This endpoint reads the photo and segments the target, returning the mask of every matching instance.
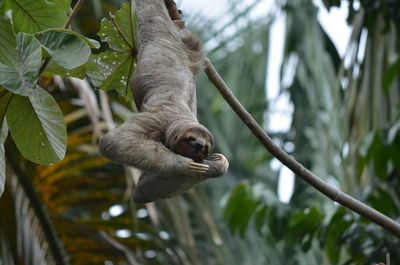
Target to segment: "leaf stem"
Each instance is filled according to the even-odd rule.
[[[73,20],[76,16],[78,12],[83,4],[85,0],[79,0],[75,6],[74,7],[70,15],[64,25],[63,24],[63,29],[67,29],[71,24]],[[39,76],[43,73],[50,63],[51,57],[49,57],[44,60],[42,65],[39,71],[38,76]]]
[[[72,22],[72,21],[75,17],[83,4],[85,0],[79,0],[76,5],[75,5],[73,10],[72,12],[65,23],[63,27],[65,29],[67,29],[70,25]]]

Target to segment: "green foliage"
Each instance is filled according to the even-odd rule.
[[[399,93],[394,91],[398,84],[396,67],[392,58],[398,58],[398,48],[392,48],[390,39],[396,38],[396,28],[387,29],[385,23],[380,17],[385,10],[368,14],[366,18],[362,12],[351,13],[351,21],[354,21],[352,37],[349,45],[356,45],[356,49],[349,49],[344,58],[352,58],[345,68],[343,60],[334,71],[329,69],[333,64],[327,60],[336,58],[336,52],[332,54],[325,46],[330,42],[316,29],[310,30],[310,23],[304,23],[305,33],[315,33],[303,35],[296,34],[307,16],[301,16],[301,8],[294,8],[295,12],[289,16],[293,21],[289,25],[291,42],[286,52],[288,57],[295,53],[299,56],[294,79],[290,89],[295,108],[293,127],[298,134],[296,138],[296,155],[304,162],[308,163],[319,176],[330,176],[335,178],[337,187],[349,193],[394,219],[399,214],[398,199],[398,172],[394,168],[393,150],[399,150],[400,145],[393,140],[397,137],[396,125],[399,117]],[[380,228],[344,210],[332,208],[328,202],[321,202],[321,209],[327,212],[323,220],[330,219],[328,223],[321,221],[318,238],[313,231],[306,231],[304,236],[322,245],[332,264],[369,264],[378,262],[385,252],[390,252],[393,260],[397,260],[398,250],[391,247],[399,241]],[[357,59],[357,52],[362,48],[360,38],[368,30],[365,57]],[[370,5],[379,6],[386,1],[375,2],[363,1],[361,6]],[[371,24],[373,15],[376,20]],[[348,79],[349,83],[341,82]],[[388,15],[385,19],[391,19]]]
[[[400,73],[400,58],[398,61],[389,66],[389,67],[385,73],[384,77],[383,78],[383,85],[385,92],[388,92],[395,79],[395,77],[399,75]]]
[[[338,235],[342,235],[350,226],[353,222],[353,221],[349,213],[343,208],[338,208],[334,214],[331,218],[326,228],[325,233],[324,243],[327,253],[329,259],[332,264],[338,264],[341,256],[341,248],[337,248],[339,241],[337,237]]]
[[[1,125],[3,121],[6,114],[7,109],[13,94],[8,91],[0,86],[0,123]]]
[[[16,47],[16,40],[12,25],[9,20],[5,18],[3,13],[0,17],[0,42],[2,45],[3,49],[0,49],[0,63],[4,64],[8,66],[13,66],[17,55],[15,47]]]
[[[65,68],[70,69],[79,67],[87,62],[91,53],[90,48],[99,48],[98,43],[70,30],[55,28],[62,26],[66,19],[66,14],[69,10],[69,1],[4,1],[0,7],[0,46],[4,48],[0,53],[0,74],[1,98],[0,121],[2,122],[6,113],[14,140],[22,154],[33,161],[43,164],[51,164],[59,161],[65,156],[66,130],[61,112],[55,100],[46,92],[37,85],[40,70],[43,65],[43,59],[50,56],[59,66],[58,72],[53,69],[53,74],[57,74]],[[12,24],[8,17],[12,13]],[[28,124],[24,122],[27,117]],[[32,35],[27,33],[37,33]]]
[[[291,216],[289,223],[289,230],[287,235],[288,244],[294,246],[292,245],[298,244],[302,247],[303,251],[307,251],[311,248],[312,244],[313,237],[320,225],[323,219],[323,213],[319,211],[316,207],[312,207],[306,209]]]
[[[388,136],[388,141],[390,157],[392,163],[396,172],[400,172],[400,157],[398,154],[398,148],[400,145],[400,121],[398,121],[389,129]]]
[[[244,236],[245,231],[248,226],[250,219],[255,213],[257,206],[261,203],[256,199],[255,199],[250,187],[247,185],[241,184],[236,187],[230,192],[228,200],[225,206],[224,216],[233,232],[237,232],[242,236]]]
[[[400,148],[399,125],[399,90],[398,47],[393,46],[393,41],[398,39],[398,27],[390,26],[381,20],[382,14],[396,14],[400,9],[385,9],[391,1],[363,2],[362,6],[370,5],[383,7],[377,12],[368,14],[366,20],[362,20],[362,12],[351,13],[351,21],[355,21],[350,45],[356,45],[357,49],[349,49],[345,58],[352,58],[349,66],[344,67],[331,41],[317,23],[316,12],[311,1],[289,2],[284,8],[287,18],[287,31],[285,57],[282,69],[282,77],[289,68],[295,74],[288,87],[283,86],[282,91],[289,92],[295,108],[291,133],[295,144],[294,156],[310,168],[319,176],[333,182],[335,186],[349,193],[390,217],[395,218],[399,215],[399,152]],[[393,260],[398,261],[398,240],[380,228],[323,199],[301,182],[296,183],[289,211],[282,206],[261,200],[252,217],[262,238],[273,244],[280,242],[286,246],[300,247],[304,255],[294,255],[295,264],[313,264],[306,256],[315,251],[324,255],[330,260],[320,260],[315,264],[369,264],[379,262],[385,253],[391,253]],[[363,48],[359,46],[363,29],[368,30],[368,34],[365,58],[357,58],[357,52]],[[238,206],[248,201],[249,197],[234,195]],[[384,19],[395,25],[396,17],[386,15]],[[341,1],[323,1],[330,6],[339,6]],[[242,222],[248,232],[252,230],[252,222]],[[225,208],[232,212],[236,205],[231,203]],[[287,141],[289,134],[281,136],[281,141]],[[228,219],[231,227],[238,225]],[[391,8],[397,5],[392,1]],[[293,65],[293,57],[297,61]],[[275,187],[265,187],[271,190]]]
[[[68,49],[71,49],[70,45],[78,45],[77,49],[78,48],[80,47],[86,50],[87,48],[81,43],[73,37],[74,36],[85,42],[90,49],[99,49],[100,47],[100,43],[96,40],[86,37],[83,35],[77,32],[68,29],[60,28],[51,28],[53,29],[46,30],[42,32],[39,32],[34,35],[45,33],[46,35],[49,31],[54,33],[53,37],[55,37],[55,41],[57,41],[59,46],[57,50],[61,51],[61,47]],[[68,36],[61,34],[59,35],[55,33],[64,33],[68,34],[73,36]],[[78,52],[82,52],[80,51],[75,51]],[[66,40],[62,39],[65,38]]]
[[[102,89],[106,91],[115,90],[128,101],[130,99],[132,99],[131,86],[131,82],[130,82],[133,70],[134,70],[134,58],[127,53],[121,53],[110,51],[105,51],[98,55],[93,55],[87,67],[87,73],[91,80],[94,86]]]
[[[388,177],[388,165],[390,157],[390,147],[386,143],[382,136],[382,132],[372,132],[364,138],[366,140],[362,143],[361,150],[361,157],[364,158],[366,163],[371,161],[374,166],[375,172],[377,176],[384,180]]]
[[[323,0],[323,2],[325,5],[326,6],[329,8],[334,7],[339,7],[341,3],[341,1],[339,0]]]
[[[136,8],[134,4],[124,3],[120,9],[113,15],[111,14],[109,19],[104,18],[101,23],[101,26],[98,35],[102,41],[107,43],[110,49],[116,52],[133,52],[136,46],[135,39],[136,32],[137,28],[137,17]]]
[[[34,36],[24,33],[18,33],[16,37],[17,51],[17,55],[14,60],[10,62],[12,66],[10,67],[0,63],[0,84],[11,92],[19,95],[26,96],[32,94],[36,85],[37,77],[41,63],[42,56],[40,43]],[[14,51],[10,52],[14,54]]]
[[[376,25],[380,19],[385,19],[385,29],[389,28],[391,23],[394,23],[395,25],[399,25],[400,19],[400,5],[399,1],[393,0],[386,0],[372,1],[360,1],[361,7],[364,9],[366,21],[365,20],[364,25],[371,31]],[[356,0],[351,0],[349,4],[350,9],[350,13],[349,18],[352,18],[354,14],[357,14],[359,10],[354,10],[353,2]],[[400,31],[398,28],[397,31]]]
[[[91,53],[88,43],[85,42],[76,36],[65,32],[61,32],[52,30],[48,30],[43,32],[34,34],[39,41],[44,50],[51,56],[54,61],[62,67],[68,69],[72,69],[82,65],[87,62]]]
[[[72,69],[68,69],[64,68],[58,64],[54,61],[50,61],[49,65],[43,73],[44,76],[49,76],[58,75],[62,77],[74,77],[78,78],[83,79],[86,77],[87,63],[84,64],[78,67]]]
[[[106,91],[115,90],[128,101],[132,99],[131,85],[131,81],[132,74],[135,68],[136,52],[135,33],[137,28],[136,24],[137,18],[136,9],[133,3],[124,3],[119,11],[118,11],[108,19],[103,19],[101,23],[101,27],[98,35],[102,41],[108,44],[109,49],[97,55],[93,55],[87,67],[87,73],[94,86],[102,89]]]
[[[12,19],[15,32],[35,33],[41,31],[51,28],[62,28],[67,19],[67,14],[69,11],[70,0],[4,0],[0,9],[0,13],[4,14],[8,11],[12,11]]]
[[[96,40],[90,39],[76,32],[70,30],[64,29],[52,29],[44,32],[40,32],[35,35],[53,32],[52,36],[56,35],[59,40],[57,50],[60,52],[55,54],[58,59],[63,60],[67,60],[67,64],[61,62],[52,56],[54,60],[50,61],[49,65],[42,74],[47,76],[58,75],[62,77],[74,77],[82,79],[86,77],[87,66],[87,62],[91,53],[91,49],[97,49],[101,46]],[[65,41],[61,40],[61,38],[69,39],[68,43]],[[85,46],[82,41],[86,43]]]
[[[67,135],[62,113],[53,97],[44,90],[37,86],[29,97],[14,95],[9,105],[7,112],[7,119],[11,132],[11,134],[18,148],[25,157],[36,163],[44,165],[49,165],[57,162],[64,158],[66,147],[66,139]]]

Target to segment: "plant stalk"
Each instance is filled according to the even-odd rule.
[[[73,20],[76,16],[78,12],[83,4],[85,0],[79,0],[75,6],[67,20],[63,26],[63,29],[67,29],[71,24]],[[44,60],[40,69],[38,75],[39,76],[43,73],[50,63],[51,57],[49,57]]]

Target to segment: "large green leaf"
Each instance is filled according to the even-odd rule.
[[[3,13],[8,10],[12,10],[12,18],[14,26],[16,32],[20,32],[33,33],[45,30],[51,28],[62,28],[67,19],[67,14],[69,11],[69,0],[64,0],[60,1],[56,0],[5,0],[1,9],[0,12]]]
[[[44,31],[44,32],[48,31],[57,32],[61,32],[76,36],[77,37],[82,40],[92,49],[99,49],[100,47],[100,43],[96,40],[88,38],[81,34],[77,32],[68,29],[58,28],[54,28],[56,29],[52,29]]]
[[[254,214],[257,208],[260,203],[260,201],[255,198],[250,186],[242,183],[236,187],[229,193],[229,197],[224,211],[224,217],[228,222],[233,232],[238,232],[243,237],[248,225],[251,218]]]
[[[338,247],[338,242],[340,237],[343,233],[353,222],[350,217],[350,214],[343,207],[339,207],[333,215],[329,222],[326,229],[325,247],[331,264],[337,264],[340,258],[341,248]]]
[[[304,210],[293,215],[290,220],[289,227],[289,231],[287,235],[288,244],[292,245],[299,244],[302,246],[303,250],[307,251],[310,247],[310,243],[312,239],[314,233],[321,225],[324,216],[322,212],[315,207],[311,207]]]
[[[20,152],[28,159],[36,163],[44,165],[49,165],[57,162],[64,158],[66,147],[66,142],[67,136],[65,124],[63,118],[63,114],[52,96],[44,90],[37,86],[29,97],[24,97],[16,95],[13,97],[8,109],[6,116],[11,132],[11,134]]]
[[[7,122],[5,121],[0,123],[0,169],[0,198],[4,191],[5,177],[5,154],[4,143],[7,137],[8,133],[8,129]]]
[[[93,56],[87,66],[87,71],[88,75],[92,81],[93,85],[106,91],[113,90],[118,91],[120,95],[124,96],[127,100],[132,97],[130,80],[134,69],[134,58],[126,53],[121,53],[110,51],[106,51],[98,55]]]
[[[90,49],[87,43],[78,37],[69,33],[51,30],[46,31],[35,34],[35,36],[39,41],[42,46],[50,55],[55,62],[61,66],[67,69],[72,69],[77,67],[87,62],[91,53]]]
[[[63,67],[62,65],[58,64],[53,60],[51,60],[49,65],[43,73],[43,75],[58,75],[64,77],[76,77],[81,79],[85,78],[86,74],[86,64],[80,65],[71,69],[67,69],[67,67]],[[87,44],[89,48],[93,49],[97,49],[101,46],[96,40],[90,39],[76,32],[70,30],[62,29],[51,29],[51,31],[60,33],[69,34],[77,37],[83,41]],[[70,56],[64,53],[72,52],[73,54],[72,58],[78,54],[81,54],[79,61],[74,58],[75,62],[71,62],[76,65],[82,58],[86,59],[87,53],[87,48],[84,49],[85,53],[76,49],[72,46],[62,47],[68,49],[65,51],[61,51],[60,55],[61,59],[66,60],[65,56]],[[41,34],[43,33],[38,33]],[[90,56],[90,51],[89,54]]]
[[[70,13],[71,9],[70,7],[71,5],[71,0],[47,0],[45,1],[56,5],[57,5],[58,9],[64,10],[67,12],[65,13]]]
[[[124,52],[128,52],[132,51],[135,47],[135,39],[134,39],[136,28],[137,14],[135,9],[134,4],[124,3],[119,11],[117,11],[115,15],[111,15],[111,19],[103,19],[101,24],[101,28],[98,34],[102,41],[106,42],[112,50],[117,51]]]
[[[9,104],[13,94],[8,91],[0,86],[0,124],[2,124],[3,120],[7,110]]]
[[[130,80],[135,67],[135,62],[136,46],[134,36],[135,37],[137,16],[133,1],[132,3],[124,3],[121,9],[109,19],[104,19],[101,24],[101,28],[98,34],[102,41],[106,42],[111,49],[97,55],[93,56],[87,66],[87,72],[93,83],[93,85],[106,91],[111,90],[116,90],[119,94],[123,96],[128,100],[132,98],[131,89],[131,84]]]
[[[400,60],[398,60],[398,61],[391,65],[389,67],[386,71],[383,77],[383,87],[385,92],[388,92],[397,74],[398,75],[400,72]]]
[[[16,42],[17,46],[17,56],[13,62],[11,67],[0,63],[0,85],[12,92],[17,94],[26,96],[31,94],[36,84],[37,77],[41,64],[41,49],[39,41],[32,35],[24,33],[18,33]]]
[[[68,69],[64,68],[55,62],[56,61],[51,60],[48,66],[42,75],[48,76],[57,75],[58,75],[62,77],[74,77],[78,78],[83,79],[86,77],[86,69],[87,63],[80,66],[72,69]]]
[[[4,64],[8,66],[13,66],[13,62],[17,56],[16,49],[15,50],[16,44],[16,38],[10,21],[4,18],[0,17],[0,48],[1,46],[0,53],[0,63]]]

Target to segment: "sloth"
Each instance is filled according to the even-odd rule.
[[[209,130],[197,121],[197,110],[195,76],[202,68],[205,57],[202,51],[199,41],[186,29],[182,20],[171,20],[166,4],[170,5],[172,0],[137,0],[136,5],[138,14],[139,32],[139,45],[136,68],[132,81],[134,99],[139,112],[134,114],[121,125],[107,133],[100,141],[100,152],[109,159],[115,162],[135,167],[142,171],[134,193],[134,201],[138,203],[145,203],[174,196],[183,193],[204,180],[223,176],[227,171],[229,164],[224,155],[216,153],[211,154],[214,142],[213,137]]]

